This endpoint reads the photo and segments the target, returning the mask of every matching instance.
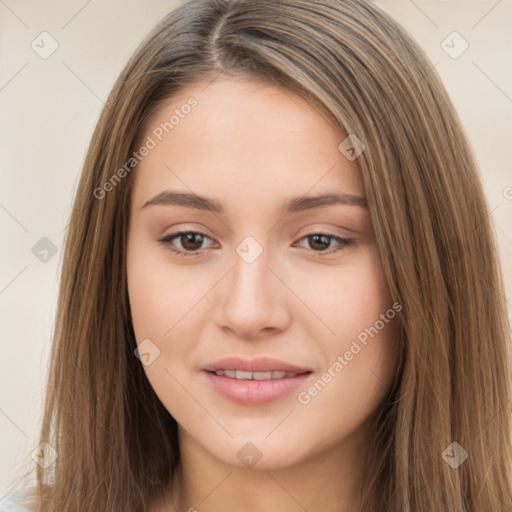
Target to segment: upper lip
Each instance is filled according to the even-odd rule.
[[[280,360],[266,357],[261,357],[250,360],[246,360],[236,357],[228,357],[216,361],[204,367],[203,370],[207,371],[228,370],[239,370],[253,372],[284,371],[287,372],[300,373],[309,372],[310,369],[290,364]]]

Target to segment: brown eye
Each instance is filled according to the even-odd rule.
[[[310,246],[314,249],[316,250],[317,249],[321,250],[329,248],[331,241],[331,237],[321,234],[316,234],[314,235],[310,235],[307,237],[309,241]]]
[[[205,239],[209,239],[209,237],[202,233],[191,231],[183,231],[165,237],[159,240],[167,249],[182,256],[198,256],[205,251],[201,250],[201,246]],[[178,240],[181,244],[181,248],[173,243],[174,240]]]
[[[318,253],[323,253],[330,254],[350,247],[356,244],[354,239],[347,239],[336,236],[332,234],[320,233],[316,233],[307,235],[300,240],[308,239],[308,244],[312,251]],[[328,249],[331,244],[333,240],[337,242],[340,247],[336,249],[327,251],[324,249]]]
[[[195,251],[199,249],[203,241],[203,235],[196,233],[192,233],[189,232],[178,235],[184,249],[191,251]]]

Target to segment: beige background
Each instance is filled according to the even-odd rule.
[[[36,448],[52,327],[55,313],[62,241],[86,148],[102,105],[118,73],[143,36],[179,1],[116,1],[112,0],[48,1],[0,0],[0,220],[3,238],[0,273],[1,342],[0,405],[0,499],[9,489],[17,487],[21,470],[35,466],[30,454]],[[510,312],[512,308],[512,153],[512,69],[510,65],[512,34],[512,5],[510,0],[469,1],[381,0],[381,4],[403,24],[427,52],[444,82],[466,129],[482,169],[482,176],[499,243]],[[44,60],[30,47],[42,31],[47,31],[58,43],[58,50]],[[470,45],[458,59],[450,58],[440,44],[456,30]],[[56,246],[56,254],[43,264],[33,253],[31,248],[45,236]]]

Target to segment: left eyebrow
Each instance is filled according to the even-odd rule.
[[[294,198],[286,201],[282,209],[282,213],[290,213],[302,211],[310,209],[329,206],[339,204],[367,208],[368,204],[366,199],[360,196],[339,192],[312,196],[306,196]]]
[[[367,200],[363,197],[345,193],[340,192],[311,196],[305,196],[293,198],[286,200],[282,208],[282,213],[292,213],[339,204],[367,208]],[[141,209],[154,205],[179,206],[200,210],[210,211],[215,213],[224,214],[225,210],[219,201],[192,193],[171,191],[165,191],[158,194],[144,204]]]

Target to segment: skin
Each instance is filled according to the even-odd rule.
[[[326,117],[296,94],[266,84],[222,76],[211,83],[199,82],[181,91],[153,114],[146,124],[141,141],[193,96],[199,104],[141,161],[134,175],[127,253],[128,292],[137,344],[148,337],[161,352],[144,370],[156,394],[178,423],[181,463],[167,494],[155,498],[150,510],[248,511],[350,511],[360,503],[370,417],[384,397],[398,368],[398,333],[396,319],[388,322],[308,404],[299,403],[298,392],[309,388],[351,345],[357,336],[393,306],[377,248],[368,208],[351,205],[334,205],[281,216],[278,211],[287,198],[337,191],[364,197],[365,190],[356,161],[349,161],[337,148],[346,136],[327,121]],[[268,355],[313,370],[303,387],[279,399],[263,405],[243,405],[230,401],[213,389],[201,369],[204,365],[233,354],[248,359]],[[221,201],[226,211],[223,215],[169,204],[143,207],[144,203],[164,190],[191,192]],[[198,258],[175,255],[159,241],[162,237],[188,229],[207,235],[200,243],[178,237],[168,244],[178,249],[205,250]],[[250,265],[235,250],[246,237],[251,235],[264,250]],[[262,455],[254,468],[247,467],[236,455],[248,441],[254,444]],[[343,248],[333,237],[322,245],[307,236],[321,232],[355,240],[355,245]]]

